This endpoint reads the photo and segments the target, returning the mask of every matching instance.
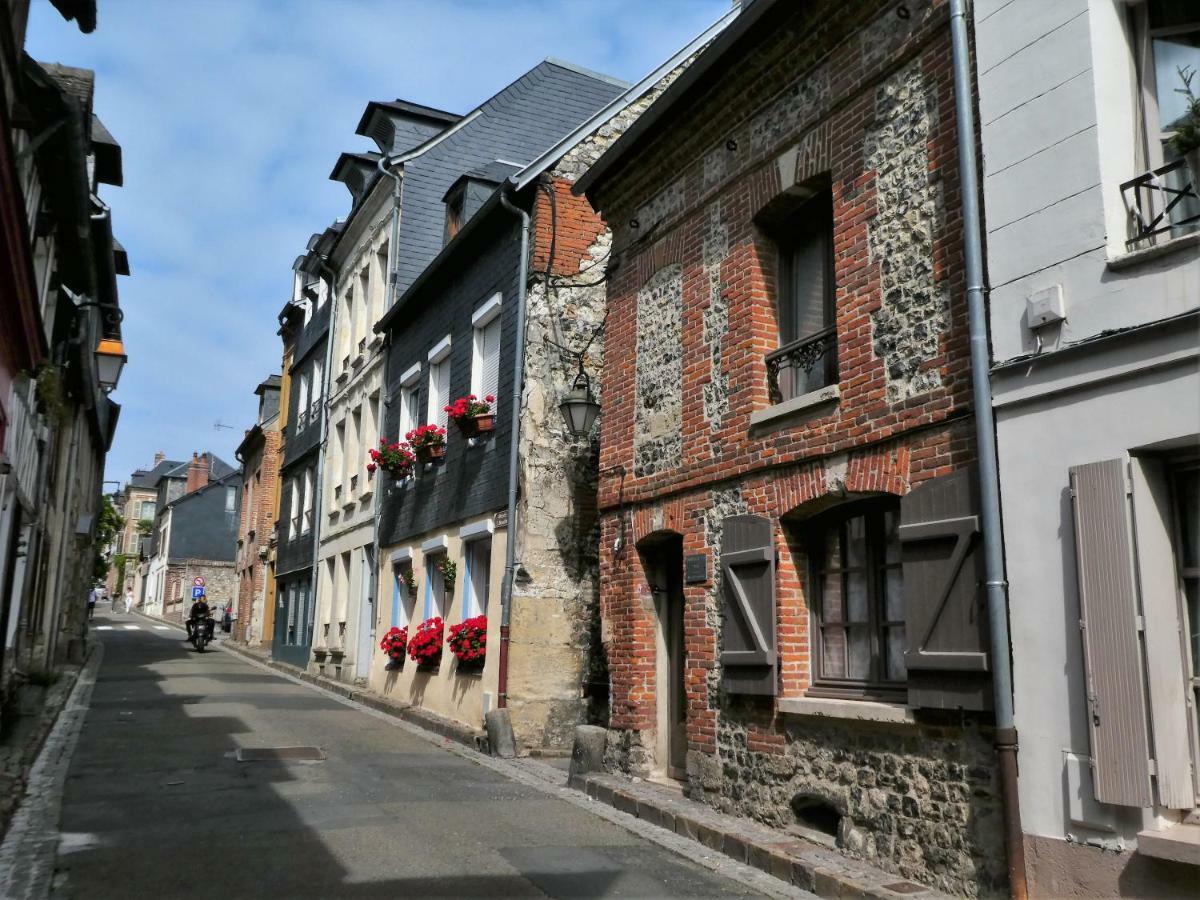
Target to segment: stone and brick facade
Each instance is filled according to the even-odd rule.
[[[241,512],[235,563],[238,573],[237,600],[235,606],[234,639],[246,643],[270,645],[273,633],[275,588],[272,568],[268,556],[279,502],[278,493],[281,435],[279,424],[281,376],[273,375],[257,387],[256,392],[260,397],[259,420],[246,434],[237,452],[242,463]]]
[[[680,778],[692,797],[775,826],[826,831],[843,851],[954,894],[1003,892],[1005,877],[985,675],[919,673],[917,612],[931,603],[910,578],[920,560],[900,525],[909,668],[886,696],[818,685],[817,560],[810,530],[845,504],[880,504],[898,524],[913,521],[912,491],[966,475],[974,459],[948,10],[944,2],[754,3],[652,110],[653,121],[626,136],[578,184],[612,226],[620,264],[610,268],[603,390],[600,503],[601,632],[611,679],[610,766],[639,776]],[[831,200],[835,375],[818,389],[782,400],[771,387],[766,359],[784,342],[776,303],[784,288],[776,264],[781,214],[824,188]],[[769,546],[761,547],[769,614],[751,625],[767,637],[753,687],[739,680],[741,629],[734,552],[722,555],[728,526],[748,521],[769,522]],[[984,613],[966,602],[967,631]],[[905,643],[902,612],[898,628],[886,635]],[[680,610],[663,611],[677,593]]]

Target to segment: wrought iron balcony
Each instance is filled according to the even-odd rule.
[[[295,427],[295,433],[298,434],[304,431],[308,424],[309,418],[309,410],[302,410],[298,412]]]
[[[1174,237],[1200,229],[1200,186],[1184,160],[1177,160],[1166,165],[1143,174],[1122,184],[1120,188],[1126,209],[1130,236],[1126,242],[1126,249],[1132,251],[1153,245],[1161,234]]]
[[[769,396],[771,404],[778,404],[829,385],[837,381],[836,327],[829,327],[814,335],[801,339],[778,349],[765,357],[767,371]]]

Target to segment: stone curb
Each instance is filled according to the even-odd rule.
[[[923,900],[949,900],[950,896],[861,862],[838,852],[741,818],[717,812],[706,805],[676,795],[667,788],[604,772],[570,776],[568,785],[587,794],[592,799],[691,840],[818,896],[851,900],[901,900],[908,897]]]
[[[250,659],[342,697],[362,704],[375,710],[409,722],[442,737],[483,753],[490,752],[485,731],[477,730],[413,706],[388,699],[368,689],[336,681],[275,659],[264,653],[232,643],[230,637],[213,644],[217,648]],[[177,623],[136,610],[140,616],[183,630]]]

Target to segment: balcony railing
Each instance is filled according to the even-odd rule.
[[[1127,251],[1137,250],[1154,244],[1159,235],[1174,237],[1200,229],[1200,197],[1196,178],[1184,160],[1178,160],[1143,174],[1122,184],[1120,188],[1127,213],[1129,236],[1126,242]]]
[[[295,433],[299,434],[304,431],[308,424],[309,420],[309,410],[303,410],[298,412],[295,427]]]
[[[818,333],[782,347],[765,357],[767,371],[769,396],[771,404],[778,404],[829,385],[836,381],[836,327],[830,327]]]

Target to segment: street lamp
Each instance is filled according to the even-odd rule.
[[[127,356],[124,351],[123,343],[120,339],[102,338],[95,351],[98,373],[98,378],[102,391],[107,394],[112,392],[116,388],[124,365],[127,361]]]
[[[560,409],[570,433],[573,437],[584,437],[589,434],[600,411],[600,404],[596,402],[590,389],[590,381],[581,366],[572,388],[560,403]]]

